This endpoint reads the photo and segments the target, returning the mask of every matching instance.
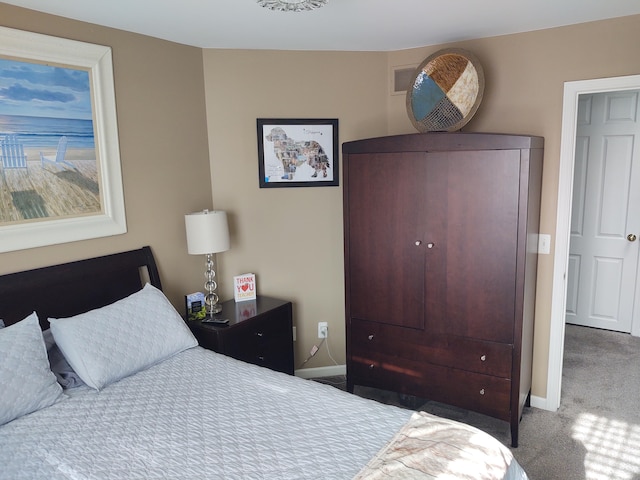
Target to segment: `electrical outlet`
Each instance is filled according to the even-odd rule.
[[[328,323],[326,322],[318,322],[318,338],[327,338],[328,336]]]

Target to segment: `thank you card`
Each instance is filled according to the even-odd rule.
[[[234,297],[236,302],[256,299],[256,286],[255,275],[251,273],[240,275],[234,277]]]

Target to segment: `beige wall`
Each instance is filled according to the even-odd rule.
[[[128,232],[122,235],[0,254],[0,274],[151,245],[156,257],[166,292],[174,304],[182,311],[184,293],[200,289],[205,260],[187,254],[183,215],[191,211],[211,206],[211,187],[208,181],[209,168],[201,49],[183,46],[121,31],[46,15],[0,3],[0,25],[13,28],[110,46],[113,54],[117,115]]]
[[[256,118],[339,118],[339,142],[386,134],[386,55],[381,53],[248,51],[228,50],[204,50],[204,64],[214,206],[229,212],[232,234],[232,249],[218,256],[222,298],[233,298],[229,278],[242,273],[256,273],[258,293],[289,299],[294,303],[294,322],[297,328],[296,369],[304,360],[317,339],[317,321],[329,321],[329,343],[331,355],[340,365],[345,363],[342,203],[342,187],[286,188],[260,189],[258,181],[257,136]],[[333,365],[325,347],[305,367]]]

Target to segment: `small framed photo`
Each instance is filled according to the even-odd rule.
[[[338,159],[339,151],[338,128],[338,119],[259,119],[257,121],[257,130],[259,165],[259,182],[260,188],[339,186],[339,168]]]

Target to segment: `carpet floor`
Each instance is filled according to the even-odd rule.
[[[512,450],[515,457],[529,475],[530,480],[640,480],[640,338],[625,334],[571,325],[566,326],[561,405],[557,413],[534,408],[526,408],[520,426],[519,447]],[[390,404],[424,411],[472,425],[492,435],[510,447],[510,429],[508,423],[473,412],[424,399],[402,398],[396,393],[356,385],[355,394]],[[344,376],[314,379],[346,390],[346,380]]]

